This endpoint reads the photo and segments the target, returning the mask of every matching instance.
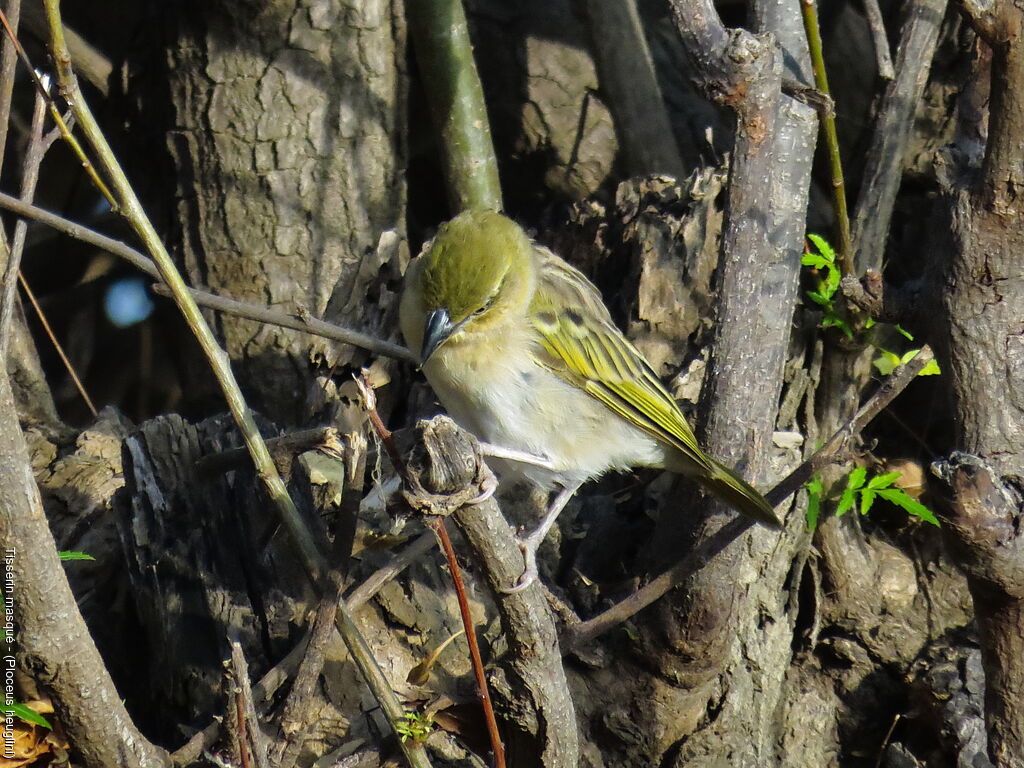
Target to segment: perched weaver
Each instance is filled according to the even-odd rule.
[[[538,528],[520,541],[527,565],[517,589],[536,579],[536,550],[564,506],[583,482],[607,472],[636,466],[664,468],[691,477],[738,511],[772,528],[780,527],[779,520],[765,498],[732,471],[701,451],[684,414],[643,357],[615,326],[594,284],[549,250],[532,242],[517,224],[496,212],[465,212],[442,226],[407,272],[400,313],[402,330],[408,345],[419,352],[423,372],[446,409],[459,424],[500,450],[499,470],[523,476],[546,489],[558,490]]]

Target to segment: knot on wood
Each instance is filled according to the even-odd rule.
[[[485,463],[477,440],[470,434],[462,430],[448,416],[437,416],[430,420],[422,420],[416,425],[414,445],[407,466],[406,488],[402,491],[403,497],[412,509],[424,514],[448,516],[464,506],[479,503],[491,497],[497,485],[497,480]]]
[[[941,515],[943,524],[951,540],[951,550],[958,564],[971,579],[1014,599],[1024,599],[1024,512],[1018,478],[1003,477],[980,457],[956,451],[946,460],[933,463],[932,470],[946,485],[950,495],[948,511]]]

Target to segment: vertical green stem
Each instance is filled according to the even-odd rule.
[[[430,105],[444,160],[444,169],[453,214],[466,210],[502,210],[502,198],[498,170],[481,83],[475,65],[465,12],[461,0],[408,0],[406,7],[421,77]]]
[[[852,257],[852,240],[845,191],[845,187],[834,113],[821,114],[821,121],[828,154],[832,178],[832,190],[838,229],[838,260],[843,276],[855,274]],[[821,39],[815,0],[801,0],[801,7],[815,80],[816,89],[830,97],[830,92],[823,59]]]

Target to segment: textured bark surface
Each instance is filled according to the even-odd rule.
[[[939,329],[945,342],[957,420],[956,443],[967,455],[956,453],[937,468],[952,496],[948,520],[954,555],[967,574],[977,616],[986,680],[986,715],[990,756],[997,767],[1018,768],[1024,764],[1024,712],[1019,703],[1024,692],[1024,570],[1022,566],[1020,528],[1022,516],[1021,479],[1024,475],[1024,354],[1021,318],[1024,314],[1024,273],[1019,255],[1024,244],[1024,162],[1020,150],[1024,143],[1024,44],[1021,40],[1024,12],[1015,2],[997,2],[984,6],[967,5],[970,20],[992,56],[975,55],[973,80],[962,101],[961,119],[972,124],[969,131],[960,131],[959,166],[946,191],[944,216],[951,234],[950,257],[942,288],[945,325]],[[979,158],[973,132],[987,105],[988,119],[983,158]],[[988,69],[988,105],[976,97]]]
[[[989,768],[989,735],[995,764],[1012,766],[1021,737],[1020,484],[1020,367],[1019,98],[1013,15],[996,3],[969,11],[994,52],[994,89],[989,103],[986,71],[963,89],[963,66],[975,41],[953,22],[942,27],[927,106],[910,132],[915,174],[900,183],[884,276],[939,276],[941,285],[918,291],[920,317],[949,317],[942,366],[960,401],[961,447],[974,453],[945,466],[953,489],[946,538],[892,509],[824,518],[810,537],[796,503],[784,535],[754,529],[710,558],[681,587],[597,639],[558,649],[576,622],[600,615],[712,532],[690,488],[643,472],[590,484],[569,507],[541,551],[542,583],[525,595],[494,595],[517,576],[522,562],[501,516],[532,526],[534,509],[503,482],[500,499],[455,513],[466,533],[455,534],[512,767],[831,766],[842,768]],[[870,393],[873,353],[814,332],[819,312],[800,308],[797,277],[814,129],[806,107],[778,97],[780,66],[799,82],[802,43],[795,3],[753,3],[746,19],[778,42],[722,29],[709,48],[732,51],[710,79],[711,93],[730,107],[751,99],[734,132],[724,108],[695,100],[694,72],[662,0],[636,2],[681,157],[695,176],[622,179],[626,163],[594,64],[583,3],[477,0],[467,3],[511,212],[598,283],[616,320],[691,412],[708,406],[707,448],[765,485],[808,453]],[[170,78],[129,95],[148,107],[126,121],[159,121],[162,90],[171,95],[174,181],[152,174],[177,216],[167,235],[200,285],[287,311],[316,313],[382,336],[392,335],[394,298],[404,261],[404,184],[410,179],[410,228],[417,239],[447,215],[414,64],[407,74],[401,4],[290,0],[218,0],[164,5],[154,11]],[[299,762],[378,768],[397,754],[376,707],[336,637],[310,656],[291,703],[293,674],[316,607],[284,533],[274,526],[246,461],[233,459],[211,474],[208,456],[237,443],[225,418],[196,421],[196,380],[185,377],[187,419],[150,407],[137,429],[110,409],[77,436],[56,421],[30,354],[16,359],[24,433],[56,543],[99,559],[65,566],[90,629],[143,733],[177,749],[200,726],[217,752],[221,715],[233,709],[222,688],[229,636],[241,641],[254,679],[291,653],[268,687],[256,686],[264,735]],[[435,766],[482,766],[486,749],[463,639],[457,637],[425,675],[420,665],[461,627],[446,573],[418,543],[409,571],[387,579],[356,618],[404,708],[435,720],[429,743]],[[363,363],[370,355],[218,315],[221,330],[259,408],[285,429],[314,412],[360,411],[344,368],[329,382],[319,363]],[[353,483],[339,452],[315,450],[291,460],[290,489],[301,506],[333,531],[355,586],[388,562],[407,536],[422,536],[375,487],[391,475],[371,444],[363,484]],[[849,93],[837,95],[841,125],[858,130],[878,118],[867,107],[880,92],[858,4],[838,7],[825,39]],[[901,424],[883,415],[834,476],[897,445],[920,461],[951,449],[921,433],[949,410],[907,418],[900,407],[938,386],[932,377],[895,402]],[[414,370],[395,366],[381,396],[395,428],[438,410]],[[916,216],[933,197],[936,174],[948,184],[944,228]],[[102,342],[92,303],[73,304],[72,332]],[[934,152],[950,136],[952,97],[962,91],[957,152],[939,163]],[[920,248],[925,229],[953,233],[957,256],[937,267],[949,244]],[[740,60],[765,66],[739,90],[729,70]],[[831,213],[811,195],[812,221],[827,221]],[[412,167],[405,168],[405,120],[410,121]],[[913,104],[888,119],[907,130]],[[156,343],[153,357],[172,368],[174,355]],[[711,4],[687,1],[682,13],[712,12]],[[339,509],[359,516],[353,538],[351,519],[329,522]],[[887,8],[889,33],[896,32],[896,8]],[[850,145],[848,170],[864,158]],[[885,183],[901,180],[894,162]]]
[[[317,0],[274,0],[270,2],[222,1],[169,8],[172,36],[168,43],[169,83],[175,118],[168,139],[177,174],[177,214],[183,226],[178,243],[193,284],[237,298],[322,317],[387,338],[393,333],[392,303],[385,281],[401,274],[395,238],[404,232],[403,58],[405,54],[401,13],[387,0],[336,3]],[[303,421],[312,358],[331,364],[367,360],[363,352],[335,348],[307,336],[227,316],[218,317],[229,356],[241,364],[241,378],[255,398],[253,405],[284,424]]]
[[[575,712],[559,650],[555,622],[538,584],[519,594],[502,594],[522,573],[522,558],[496,502],[492,498],[479,504],[461,506],[452,516],[489,578],[508,651],[491,661],[498,667],[489,680],[501,718],[509,764],[526,768],[574,768],[579,765],[580,749]],[[446,416],[417,424],[417,436],[423,447],[411,455],[410,470],[422,476],[425,489],[434,494],[451,494],[472,486],[480,466],[478,446]]]
[[[83,764],[89,768],[155,768],[170,765],[168,755],[143,737],[128,714],[83,619],[61,565],[33,476],[27,447],[18,422],[12,390],[6,373],[0,373],[0,461],[5,469],[0,474],[0,545],[3,549],[5,618],[4,649],[6,669],[13,675],[14,654],[18,655],[18,663],[53,702],[55,712]],[[12,689],[6,696],[14,698]]]

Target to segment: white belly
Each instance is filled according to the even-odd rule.
[[[486,442],[545,458],[553,466],[552,470],[519,462],[491,460],[499,472],[520,475],[543,487],[575,484],[610,470],[639,466],[664,466],[667,447],[607,409],[603,404],[548,370],[529,361],[529,356],[513,353],[518,342],[506,338],[506,343],[489,345],[488,349],[467,350],[464,344],[445,345],[434,354],[423,369],[433,389],[452,417],[462,426]]]

